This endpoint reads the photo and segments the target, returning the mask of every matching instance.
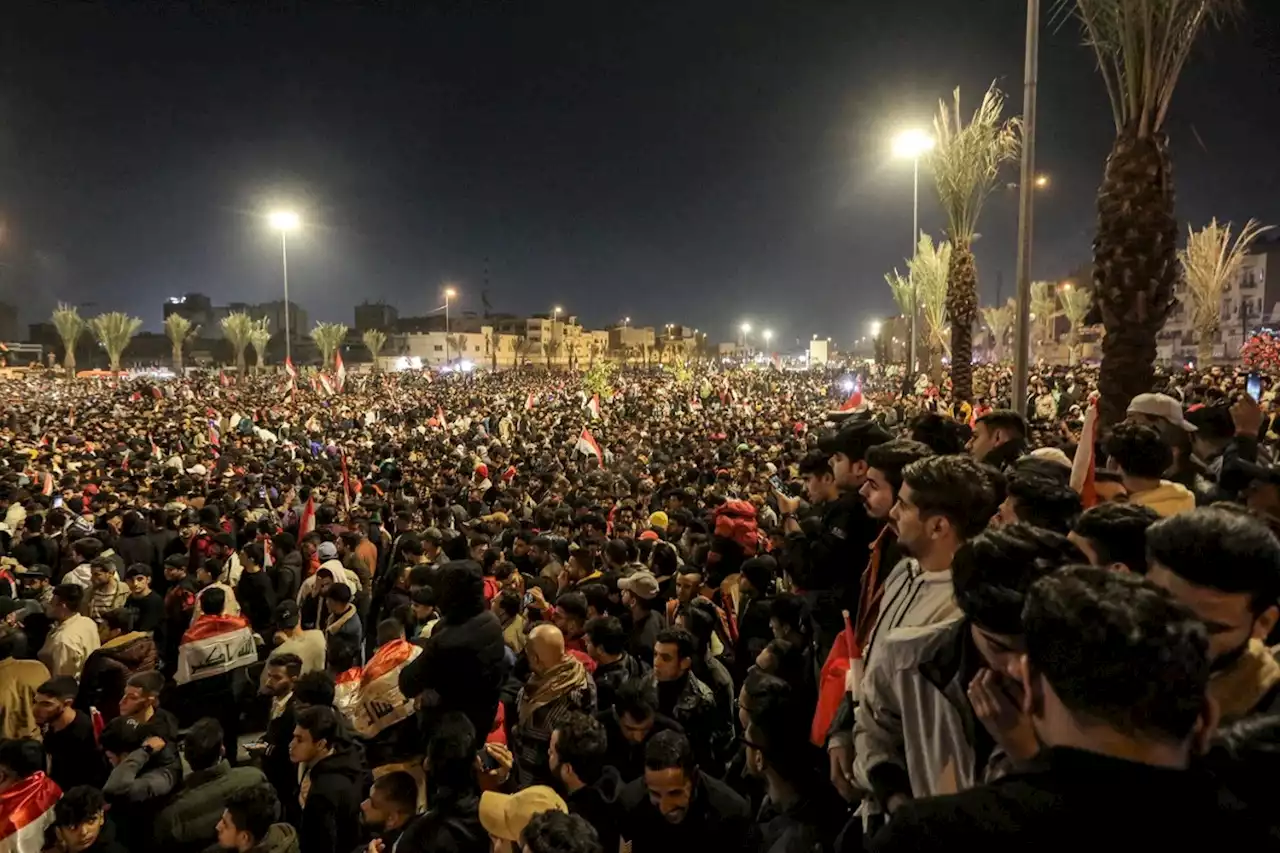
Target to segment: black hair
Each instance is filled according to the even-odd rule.
[[[775,558],[769,555],[761,555],[744,560],[740,568],[740,573],[762,597],[772,595],[774,582],[777,572],[777,562]]]
[[[222,588],[210,586],[201,592],[200,599],[200,608],[202,613],[208,615],[220,615],[224,612],[226,604],[226,596],[225,592]]]
[[[656,733],[647,743],[645,749],[645,770],[661,770],[673,768],[681,769],[686,775],[690,775],[696,767],[693,751],[689,739],[684,733],[671,730]]]
[[[242,553],[249,558],[252,564],[261,567],[265,564],[265,550],[263,544],[259,542],[251,542],[242,549]]]
[[[803,477],[814,475],[821,477],[834,477],[834,473],[830,463],[830,455],[819,450],[815,450],[806,455],[798,465],[799,474]]]
[[[53,697],[63,701],[75,699],[78,693],[78,685],[74,677],[68,676],[57,676],[44,682],[38,687],[36,693]]]
[[[27,636],[20,628],[9,626],[0,627],[0,661],[12,658],[22,658],[27,651]]]
[[[1190,583],[1222,592],[1251,594],[1253,613],[1260,613],[1280,602],[1280,542],[1263,523],[1246,514],[1213,507],[1206,507],[1164,518],[1150,526],[1146,535],[1148,558],[1151,563],[1157,563]]]
[[[53,588],[53,595],[69,609],[76,612],[80,611],[84,600],[85,588],[73,583],[62,583]]]
[[[920,441],[902,438],[868,448],[866,455],[866,462],[869,468],[874,468],[880,471],[890,485],[895,496],[901,487],[903,470],[910,464],[918,460],[934,455],[934,451],[926,444]]]
[[[1124,422],[1114,426],[1104,445],[1105,452],[1109,459],[1114,459],[1122,471],[1129,476],[1158,480],[1173,462],[1172,451],[1155,427],[1135,422]]]
[[[578,712],[573,712],[553,727],[558,734],[556,749],[561,762],[572,766],[574,772],[586,785],[593,785],[600,777],[604,770],[608,745],[606,732],[602,724],[592,716]]]
[[[313,741],[324,741],[331,747],[347,741],[348,737],[342,719],[334,708],[328,705],[313,705],[298,712],[296,716],[296,725],[309,733]]]
[[[314,707],[327,707],[332,706],[335,695],[335,685],[334,676],[325,670],[318,670],[299,675],[294,684],[293,696],[295,701]]]
[[[1147,570],[1146,539],[1148,528],[1161,518],[1153,508],[1137,504],[1106,502],[1094,506],[1080,515],[1071,530],[1075,535],[1087,541],[1096,553],[1098,564],[1105,567],[1118,562],[1139,575],[1145,575]]]
[[[326,591],[325,596],[328,600],[335,601],[343,605],[350,604],[352,599],[352,593],[351,588],[344,583],[335,583]]]
[[[1054,572],[1036,582],[1028,592],[1022,618],[1028,659],[1032,669],[1047,680],[1057,696],[1071,712],[1103,723],[1129,735],[1156,736],[1182,743],[1190,736],[1203,709],[1210,671],[1207,635],[1201,621],[1164,591],[1137,575],[1081,565]]]
[[[96,558],[105,550],[105,546],[100,539],[93,537],[85,537],[71,542],[71,549],[73,553],[77,554],[81,557],[83,562],[91,562]]]
[[[483,575],[479,564],[470,560],[459,560],[446,563],[439,568],[435,583],[438,605],[447,624],[457,624],[485,611],[484,584]]]
[[[925,445],[938,455],[951,455],[963,453],[970,434],[969,428],[949,417],[945,417],[936,413],[926,412],[917,417],[911,424],[910,438]]]
[[[1015,470],[1006,479],[1006,492],[1008,497],[1014,499],[1015,514],[1021,522],[1066,535],[1081,510],[1080,496],[1065,483],[1036,474]]]
[[[7,769],[16,777],[24,779],[34,773],[45,769],[45,754],[41,743],[30,738],[0,739],[0,765]]]
[[[127,633],[133,630],[136,616],[136,611],[126,608],[119,608],[104,612],[100,617],[108,629],[118,630],[123,633]]]
[[[267,667],[277,667],[284,668],[292,678],[296,679],[302,674],[302,663],[301,659],[298,655],[291,653],[278,653],[270,656],[267,663]]]
[[[586,597],[578,592],[566,592],[558,597],[555,602],[556,608],[567,615],[585,622],[588,617]]]
[[[694,655],[697,648],[697,643],[693,635],[684,629],[676,628],[668,628],[659,632],[655,640],[655,644],[672,644],[676,646],[678,660],[691,659]]]
[[[377,628],[376,641],[379,647],[395,640],[403,638],[405,633],[404,623],[393,617],[379,621]]]
[[[196,721],[188,730],[182,742],[183,755],[193,771],[208,770],[220,761],[223,756],[224,731],[221,725],[215,718],[206,717]]]
[[[647,720],[657,712],[657,691],[649,680],[641,677],[629,679],[620,686],[615,695],[614,708],[619,717],[626,715],[637,721]]]
[[[1018,438],[1025,438],[1028,430],[1025,418],[1016,411],[1009,409],[995,409],[977,419],[975,423],[985,425],[990,430],[1006,430]]]
[[[418,794],[418,784],[412,775],[404,771],[393,771],[377,778],[373,783],[372,787],[382,793],[386,799],[399,813],[412,816],[417,812]]]
[[[154,670],[136,673],[128,678],[126,682],[126,687],[136,687],[149,696],[159,696],[165,687],[165,679],[163,673]]]
[[[513,618],[519,614],[522,607],[522,600],[519,594],[510,590],[505,590],[498,597],[498,607],[509,616]]]
[[[71,828],[78,827],[105,813],[106,804],[104,796],[100,790],[88,785],[75,786],[64,792],[54,807],[54,827]]]
[[[599,614],[606,614],[614,607],[609,598],[609,587],[600,582],[584,583],[577,587],[577,591],[585,597],[588,607],[594,607]],[[611,575],[610,584],[617,583]]]
[[[552,809],[534,815],[522,831],[520,839],[522,850],[527,850],[531,853],[602,853],[597,830],[582,816]]]
[[[274,789],[270,784],[262,783],[234,791],[227,796],[225,808],[237,830],[248,833],[257,843],[262,841],[280,814],[280,804]]]
[[[326,646],[326,659],[328,669],[335,673],[342,673],[360,664],[360,645],[356,639],[343,634],[335,634],[327,637]]]
[[[615,617],[603,616],[589,620],[585,626],[585,632],[592,644],[606,654],[611,655],[621,654],[625,650],[628,640],[628,635],[620,620]]]
[[[430,586],[422,586],[412,590],[410,597],[411,603],[420,606],[430,606],[434,607],[436,603],[436,599],[434,591]]]
[[[152,577],[151,568],[145,564],[137,563],[128,567],[125,573],[125,579],[129,580],[135,577],[146,577],[149,581]]]
[[[797,595],[790,593],[780,593],[769,604],[769,614],[771,619],[777,619],[785,628],[807,634],[809,625],[808,612],[804,599]]]
[[[434,786],[447,788],[456,795],[463,795],[473,790],[476,785],[474,769],[477,732],[469,718],[458,712],[447,712],[441,717],[428,741],[426,751],[426,761],[429,776]]]
[[[932,456],[911,463],[903,469],[903,484],[911,487],[913,502],[923,518],[940,515],[947,519],[961,540],[970,538],[983,530],[998,505],[994,486],[987,470],[970,458],[961,456]]]
[[[1083,554],[1064,535],[1022,523],[988,529],[967,541],[956,551],[952,563],[952,575],[956,603],[970,622],[994,633],[1015,636],[1023,633],[1021,620],[1027,590],[1040,578],[1064,566],[1083,562]]]
[[[102,749],[119,755],[124,755],[140,747],[144,739],[143,727],[135,720],[125,717],[116,717],[107,724],[99,738],[99,743]]]

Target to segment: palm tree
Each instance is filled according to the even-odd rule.
[[[1058,294],[1061,307],[1061,314],[1068,319],[1068,365],[1074,365],[1079,359],[1080,333],[1093,302],[1093,295],[1088,289],[1074,286],[1068,283],[1061,287]]]
[[[993,361],[1002,361],[1005,356],[1005,343],[1008,332],[1014,321],[1016,309],[1016,301],[1011,297],[1003,306],[989,306],[982,309],[983,320],[993,336]]]
[[[455,353],[460,362],[464,357],[467,339],[464,335],[460,334],[446,336],[446,363],[451,359],[451,353]]]
[[[76,365],[75,349],[79,339],[86,330],[88,325],[78,313],[78,309],[60,302],[52,315],[52,321],[64,347],[64,366],[68,378],[74,378]]]
[[[377,329],[370,329],[363,332],[362,337],[362,341],[370,353],[373,363],[373,370],[378,371],[378,356],[386,342],[387,337],[385,333]]]
[[[255,326],[254,320],[247,314],[242,312],[234,312],[221,319],[220,325],[224,336],[232,346],[236,356],[237,374],[243,378],[246,374],[246,366],[245,351],[250,343]]]
[[[347,336],[348,328],[342,323],[317,323],[311,331],[310,336],[321,351],[322,359],[321,370],[327,370],[333,362],[333,357]]]
[[[1102,425],[1123,420],[1130,399],[1151,389],[1157,337],[1175,303],[1174,290],[1179,277],[1172,163],[1164,127],[1175,87],[1198,34],[1241,6],[1239,0],[1161,0],[1157,3],[1128,0],[1075,0],[1074,5],[1088,43],[1093,47],[1111,106],[1116,134],[1097,195],[1098,225],[1094,245],[1094,300],[1105,328],[1099,384]]]
[[[554,360],[557,359],[561,351],[562,343],[559,339],[551,339],[543,344],[542,347],[546,368],[551,369]]]
[[[1221,296],[1237,276],[1253,241],[1270,227],[1263,227],[1252,218],[1247,222],[1233,243],[1231,239],[1231,224],[1218,225],[1215,217],[1209,225],[1199,231],[1189,228],[1186,248],[1179,253],[1190,304],[1191,322],[1197,337],[1197,364],[1206,365],[1212,361],[1214,339],[1221,328]]]
[[[1043,359],[1048,344],[1055,343],[1055,322],[1058,315],[1057,299],[1053,283],[1045,281],[1031,282],[1030,314],[1034,324],[1033,330],[1032,351]]]
[[[519,357],[520,366],[523,367],[527,365],[530,356],[539,351],[539,344],[525,336],[519,336],[516,346],[516,352]]]
[[[927,357],[928,373],[935,385],[941,381],[942,357],[949,347],[946,331],[946,308],[948,285],[948,272],[952,265],[953,250],[951,244],[945,241],[935,244],[929,234],[921,233],[914,257],[907,261],[908,273],[904,276],[895,269],[885,277],[904,315],[909,316],[918,301],[922,323],[920,342]]]
[[[265,363],[265,358],[271,335],[269,328],[270,322],[270,317],[263,317],[256,321],[250,333],[249,341],[255,353],[256,364],[255,373],[260,372]]]
[[[113,374],[120,371],[120,359],[132,338],[142,324],[142,320],[120,312],[109,312],[97,316],[89,321],[89,326],[100,344],[107,353],[109,360],[109,368]]]
[[[172,345],[172,356],[174,373],[180,376],[184,374],[184,346],[187,341],[195,336],[199,328],[183,315],[177,314],[170,314],[164,321],[165,332]]]
[[[1020,149],[1021,122],[1018,118],[1002,119],[1003,96],[992,83],[966,126],[960,114],[960,90],[956,88],[952,106],[941,101],[934,124],[937,143],[930,157],[940,201],[948,220],[948,236],[952,245],[947,281],[946,309],[951,322],[951,372],[953,400],[972,399],[972,330],[978,311],[977,274],[972,245],[983,203],[995,187],[1001,165],[1017,157]]]

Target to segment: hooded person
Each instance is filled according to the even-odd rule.
[[[441,566],[436,580],[437,606],[441,616],[439,626],[422,645],[423,652],[402,668],[399,677],[400,691],[407,697],[419,698],[419,722],[423,732],[431,732],[434,719],[449,711],[459,711],[469,718],[477,733],[490,732],[496,715],[500,690],[509,669],[501,625],[496,616],[485,606],[483,576],[480,566],[473,561],[451,561]]]

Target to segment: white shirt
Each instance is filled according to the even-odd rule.
[[[69,676],[79,679],[84,664],[90,654],[99,648],[100,642],[96,622],[82,615],[74,613],[69,619],[52,627],[44,645],[38,654],[38,658],[49,670],[52,677]]]

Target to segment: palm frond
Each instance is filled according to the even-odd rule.
[[[142,324],[142,320],[120,312],[109,312],[97,316],[88,322],[97,340],[107,352],[112,371],[118,369],[120,358],[130,341]]]
[[[1117,133],[1128,128],[1144,139],[1162,128],[1179,77],[1198,34],[1206,26],[1218,23],[1243,7],[1241,0],[1064,0],[1063,4],[1072,3],[1082,26],[1086,43],[1093,49],[1111,104]]]
[[[1198,334],[1214,335],[1220,329],[1221,297],[1239,273],[1252,244],[1259,235],[1271,229],[1250,218],[1233,241],[1231,223],[1219,224],[1215,217],[1209,225],[1198,231],[1189,227],[1186,247],[1178,252],[1186,283],[1191,323]]]
[[[1079,327],[1092,306],[1093,300],[1092,292],[1087,288],[1073,286],[1061,288],[1058,292],[1058,297],[1061,308],[1061,314],[1067,318],[1073,329]]]
[[[80,337],[87,329],[87,323],[79,314],[77,308],[60,302],[53,312],[51,320],[66,349],[73,350]]]
[[[241,352],[249,345],[254,327],[254,320],[247,314],[242,312],[230,313],[220,321],[220,327],[224,337],[228,340],[237,352]]]
[[[377,329],[369,329],[362,333],[362,341],[370,353],[371,357],[376,361],[379,353],[385,345],[387,337],[385,333]]]
[[[187,317],[179,314],[170,314],[164,321],[164,329],[166,335],[174,346],[180,346],[188,340],[195,332],[197,328]]]
[[[324,367],[327,368],[331,361],[334,353],[339,349],[346,337],[348,330],[344,324],[338,323],[317,323],[310,333],[311,337],[321,351]]]
[[[909,274],[914,284],[928,345],[947,352],[950,344],[945,314],[948,269],[950,265],[952,246],[950,242],[944,241],[935,244],[930,235],[921,233],[914,257],[908,262]]]
[[[265,356],[271,337],[269,317],[263,317],[256,321],[250,332],[249,342],[254,350],[259,368],[265,363]]]
[[[971,243],[983,204],[995,187],[1002,165],[1019,157],[1021,142],[1021,120],[1017,118],[1002,119],[1004,96],[993,83],[984,94],[982,100],[967,124],[963,122],[959,87],[955,91],[952,105],[942,100],[934,122],[936,143],[929,157],[941,205],[948,219],[950,237],[953,243]]]

